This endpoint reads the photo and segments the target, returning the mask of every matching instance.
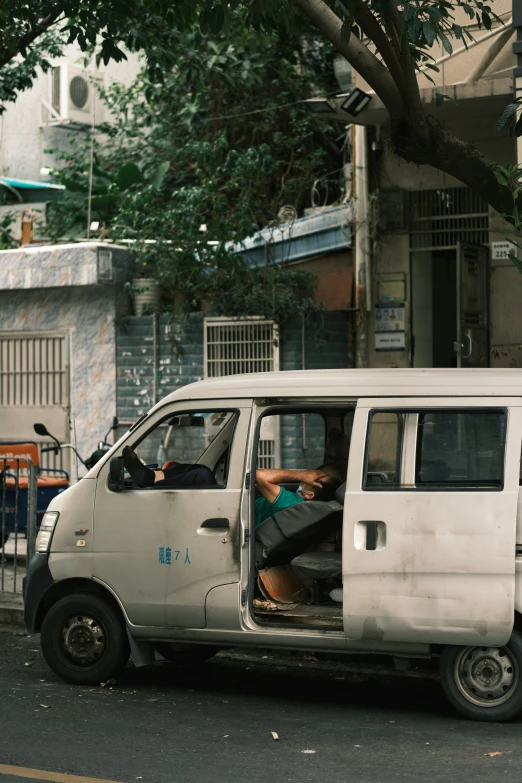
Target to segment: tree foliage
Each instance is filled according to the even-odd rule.
[[[39,3],[5,0],[0,5],[0,69],[20,54],[25,58],[36,40],[53,25],[65,32],[70,42],[76,41],[83,50],[94,48],[103,61],[124,59],[126,49],[145,51],[151,85],[161,83],[177,62],[177,35],[199,24],[203,36],[227,38],[232,20],[237,17],[260,37],[268,31],[283,28],[293,36],[314,27],[342,54],[371,86],[387,108],[390,117],[392,142],[396,151],[404,160],[418,164],[429,164],[455,177],[474,189],[502,214],[511,212],[511,195],[495,178],[497,163],[486,158],[472,145],[446,131],[422,104],[417,81],[417,69],[437,70],[429,49],[438,41],[449,54],[452,50],[452,39],[467,43],[473,34],[468,27],[489,29],[497,20],[492,4],[477,0],[175,0],[114,0],[110,4],[99,0],[45,0]],[[466,22],[456,19],[459,12]]]
[[[139,272],[158,276],[166,305],[196,307],[210,297],[216,310],[230,314],[262,314],[279,320],[316,309],[312,296],[316,278],[310,273],[270,268],[269,255],[262,270],[254,271],[237,250],[242,240],[264,227],[278,224],[282,207],[285,216],[302,214],[305,207],[312,205],[311,193],[323,203],[339,200],[343,192],[342,148],[343,130],[315,118],[303,103],[314,91],[321,93],[335,91],[331,46],[283,31],[256,31],[244,28],[240,15],[231,24],[226,38],[215,40],[203,34],[198,26],[174,36],[172,54],[181,65],[165,76],[163,84],[152,81],[146,69],[129,89],[116,83],[103,94],[112,118],[96,139],[92,183],[92,218],[105,226],[105,235],[117,242],[131,241],[139,257]],[[73,149],[61,154],[64,164],[54,175],[67,188],[65,198],[48,204],[48,229],[55,238],[85,233],[90,165],[90,141],[85,136],[76,137]]]

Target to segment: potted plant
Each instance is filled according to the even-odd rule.
[[[159,311],[160,305],[160,290],[157,278],[155,277],[156,267],[153,251],[149,251],[143,244],[137,248],[136,276],[132,279],[131,283],[126,286],[133,299],[133,306],[135,315],[140,316]]]

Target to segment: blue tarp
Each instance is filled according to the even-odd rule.
[[[235,251],[242,254],[255,266],[267,263],[286,263],[351,248],[352,244],[351,225],[352,211],[348,204],[326,210],[276,226],[264,229],[233,247]]]
[[[47,182],[16,179],[14,178],[0,177],[0,184],[4,184],[13,188],[20,189],[54,190],[65,190],[65,186],[54,184]]]

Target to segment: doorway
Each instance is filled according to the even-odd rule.
[[[428,367],[441,368],[457,366],[457,357],[454,346],[457,339],[457,255],[455,249],[413,252],[411,257],[412,299],[413,367],[424,368]]]
[[[488,206],[477,194],[464,186],[409,192],[410,236],[412,366],[418,368],[489,367],[488,271],[489,265],[489,221]]]

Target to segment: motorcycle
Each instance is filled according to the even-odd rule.
[[[103,440],[98,442],[98,446],[87,459],[83,459],[73,444],[67,443],[61,443],[47,428],[43,423],[35,423],[33,426],[35,433],[42,437],[47,437],[51,439],[55,442],[54,446],[45,447],[40,449],[40,453],[53,452],[58,455],[61,449],[70,448],[85,468],[90,469],[111,449],[113,444],[109,444],[107,440],[111,432],[117,429],[119,425],[118,417],[114,416],[112,420],[111,425]]]

